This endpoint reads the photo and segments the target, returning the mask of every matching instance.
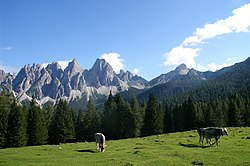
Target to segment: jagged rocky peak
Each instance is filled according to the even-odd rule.
[[[134,77],[133,73],[132,73],[128,71],[125,72],[124,70],[120,70],[120,71],[119,75],[118,75],[121,80],[126,81],[127,81],[133,78]]]
[[[57,62],[52,62],[52,63],[47,65],[46,69],[50,75],[54,78],[57,77],[61,77],[61,76],[63,72],[63,70],[61,68],[60,64]]]
[[[46,69],[49,70],[54,70],[52,71],[56,70],[61,69],[61,67],[59,63],[57,62],[52,62],[52,63],[47,65]]]
[[[179,72],[177,73],[181,75],[186,75],[189,71],[191,69],[187,68],[188,67],[184,64],[179,65],[178,67],[176,67],[175,71]]]
[[[80,65],[77,60],[78,59],[73,59],[68,65],[64,71],[66,73],[72,75],[74,75],[83,71],[84,70]]]
[[[113,72],[113,69],[111,65],[103,59],[100,59],[98,57],[94,64],[92,68],[92,69],[96,70],[97,69],[101,71],[106,70],[104,71]]]

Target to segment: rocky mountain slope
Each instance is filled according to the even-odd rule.
[[[19,102],[31,99],[33,95],[41,105],[49,101],[54,102],[58,99],[62,98],[68,101],[76,101],[82,99],[87,99],[90,97],[96,98],[108,96],[109,92],[115,93],[125,91],[132,89],[155,91],[153,87],[156,87],[163,84],[170,83],[168,87],[174,92],[172,85],[175,89],[177,84],[181,84],[181,90],[185,88],[185,81],[192,80],[191,84],[202,83],[203,81],[212,80],[234,69],[237,64],[233,66],[225,68],[215,72],[200,72],[194,69],[190,69],[183,63],[174,70],[169,72],[170,73],[163,74],[149,81],[146,80],[140,76],[134,75],[130,72],[121,70],[119,74],[115,73],[111,65],[107,63],[104,59],[97,59],[94,64],[89,70],[81,67],[76,59],[73,59],[63,71],[60,65],[56,61],[44,67],[38,64],[26,65],[20,70],[16,76],[6,73],[2,70],[0,70],[0,91],[14,92]],[[247,58],[246,62],[241,63],[245,63],[249,61]]]
[[[8,73],[7,75],[2,69],[0,72],[0,76],[1,90],[13,91],[20,102],[29,99],[33,96],[42,104],[46,103],[48,101],[54,102],[56,99],[63,98],[69,101],[76,100],[84,97],[88,98],[96,94],[107,96],[110,92],[111,89],[114,94],[121,91],[127,90],[131,87],[142,89],[148,87],[148,81],[136,75],[133,75],[131,72],[127,71],[126,72],[121,70],[119,74],[116,74],[113,70],[112,66],[107,63],[104,59],[97,59],[92,68],[88,70],[82,68],[79,64],[75,58],[63,71],[60,65],[56,62],[49,64],[44,69],[40,64],[26,65],[20,70],[16,77]]]

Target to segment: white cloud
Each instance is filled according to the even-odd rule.
[[[249,31],[250,23],[250,2],[249,4],[245,4],[245,5],[232,11],[233,15],[225,19],[221,19],[211,24],[205,24],[204,27],[200,28],[196,28],[196,29],[193,36],[188,37],[183,41],[182,45],[187,46],[199,44],[201,44],[205,41],[209,39],[211,39],[221,35],[230,33],[247,32]]]
[[[211,63],[207,65],[209,69],[209,70],[214,71],[216,71],[225,67],[231,66],[235,64],[236,62],[234,58],[228,58],[225,63],[219,64]]]
[[[200,49],[198,48],[186,48],[182,46],[178,46],[178,47],[173,48],[170,52],[166,54],[166,59],[164,63],[165,66],[170,65],[178,65],[182,63],[186,64],[189,67],[195,67],[196,65],[194,58],[197,56]]]
[[[134,75],[138,75],[140,73],[140,69],[136,68],[135,67],[132,71],[132,72]]]
[[[13,47],[1,47],[1,50],[5,51],[9,51],[13,49]]]
[[[67,60],[65,61],[57,61],[61,67],[62,71],[63,70],[68,66],[69,62],[73,61],[71,60]]]
[[[106,53],[102,55],[101,58],[108,62],[112,67],[114,71],[118,73],[120,70],[125,68],[125,65],[123,63],[123,58],[122,60],[120,54],[116,53]]]
[[[221,19],[215,22],[210,24],[206,24],[201,28],[196,28],[194,34],[184,39],[182,43],[178,46],[174,48],[171,49],[171,51],[166,53],[165,56],[164,66],[171,65],[179,65],[180,63],[184,63],[189,67],[200,67],[198,66],[200,65],[196,64],[195,57],[197,57],[200,50],[201,49],[197,46],[204,44],[207,40],[226,34],[230,33],[249,32],[250,22],[250,3],[248,3],[232,11],[233,15],[228,17],[225,19]],[[211,69],[215,70],[219,67],[223,67],[227,65],[228,64],[215,65],[217,64],[212,63],[207,66]],[[201,67],[199,68],[205,68],[203,67],[199,66]]]
[[[198,69],[196,70],[203,71],[216,71],[222,69],[222,68],[231,66],[235,64],[239,59],[240,58],[228,58],[225,62],[220,64],[216,64],[215,62],[211,63],[210,63],[206,65],[197,64],[196,68]]]

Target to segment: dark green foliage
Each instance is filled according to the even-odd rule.
[[[8,119],[9,113],[11,109],[11,102],[13,102],[13,95],[6,94],[5,92],[0,92],[0,148],[2,148],[6,146],[6,138],[8,123]]]
[[[163,119],[164,115],[160,105],[158,103],[156,99],[153,95],[154,94],[150,94],[149,99],[147,103],[147,107],[145,111],[145,113],[144,124],[142,128],[142,132],[144,136],[158,134],[163,132]]]
[[[164,132],[166,133],[170,133],[173,129],[173,117],[172,112],[166,103],[165,107],[164,120]]]
[[[85,140],[89,141],[93,141],[95,133],[100,131],[100,118],[96,111],[94,104],[91,98],[90,98],[88,102],[86,113],[85,113],[83,121],[84,132],[84,136]]]
[[[27,133],[26,135],[27,120],[26,115],[27,117],[27,112],[21,106],[17,105],[15,99],[11,105],[11,110],[9,114],[8,120],[8,124],[7,141],[7,147],[18,147],[25,146],[27,143]]]
[[[60,99],[56,106],[55,113],[49,129],[49,141],[51,144],[55,144],[64,143],[68,141],[71,141],[75,139],[75,128],[72,115],[71,109],[69,109],[67,102]]]
[[[117,126],[116,127],[116,137],[119,138],[129,138],[133,136],[135,127],[136,127],[135,122],[136,121],[135,116],[134,117],[130,106],[129,103],[125,102],[121,96],[119,95],[121,94],[117,94],[115,97],[116,105],[117,105],[116,116],[117,117],[116,122]]]
[[[141,135],[141,130],[143,123],[143,112],[139,105],[136,97],[134,95],[132,98],[131,107],[132,115],[134,119],[134,126],[132,132],[132,137],[137,137]]]
[[[84,114],[82,110],[79,110],[77,118],[75,130],[76,134],[76,140],[81,142],[84,141],[85,141],[85,135],[84,120]]]
[[[101,117],[102,123],[102,130],[105,135],[108,139],[115,139],[116,137],[115,133],[116,131],[116,126],[117,120],[116,122],[117,114],[116,112],[117,106],[113,96],[111,92],[110,93],[110,94],[107,101],[106,101],[104,105],[104,109],[102,111],[102,119]]]
[[[185,120],[184,118],[185,124],[184,122],[185,130],[189,130],[193,129],[197,127],[198,120],[197,115],[194,104],[191,98],[189,96],[189,99],[183,103],[182,108],[184,112],[184,116]]]
[[[38,145],[45,144],[48,137],[48,129],[46,125],[46,122],[45,115],[39,106],[37,105],[35,100],[33,96],[31,103],[30,102],[30,107],[28,113],[28,145]]]

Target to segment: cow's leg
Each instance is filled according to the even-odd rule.
[[[202,142],[202,136],[200,134],[199,141],[200,145]]]
[[[96,148],[98,152],[99,150],[98,146],[99,148],[99,146],[97,142],[96,143]]]
[[[218,141],[220,137],[220,136],[216,137],[215,136],[216,141],[217,142],[215,142],[217,146],[219,145]]]

